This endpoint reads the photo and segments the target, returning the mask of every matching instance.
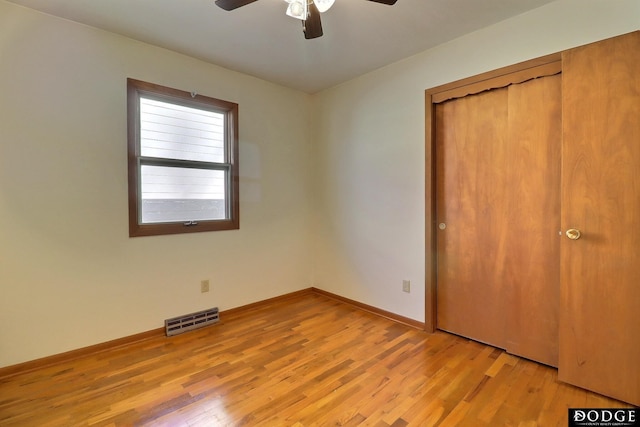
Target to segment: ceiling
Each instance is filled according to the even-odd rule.
[[[261,0],[229,12],[216,7],[214,0],[8,0],[13,3],[106,30],[189,55],[224,67],[309,93],[314,93],[479,29],[549,3],[554,0],[399,0],[392,6],[361,0],[338,0],[330,10],[322,15],[323,37],[310,40],[304,39],[301,22],[285,15],[286,3],[282,0]]]

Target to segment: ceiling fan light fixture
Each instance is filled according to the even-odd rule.
[[[325,12],[333,6],[336,0],[283,0],[288,4],[286,12],[286,15],[301,20],[305,39],[314,39],[322,36],[323,32],[321,18],[321,13]],[[224,10],[230,11],[255,2],[258,0],[215,0],[215,4]],[[394,5],[398,0],[369,0],[369,1],[388,5]]]
[[[308,6],[306,0],[286,0],[289,4],[286,13],[287,15],[297,19],[304,20],[308,17]]]
[[[335,0],[313,0],[319,12],[322,13],[326,12],[334,4]]]

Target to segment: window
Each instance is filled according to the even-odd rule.
[[[234,229],[239,229],[238,168],[238,108],[237,104],[132,79],[128,79],[128,162],[129,184],[129,233],[130,237]]]

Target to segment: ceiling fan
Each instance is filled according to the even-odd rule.
[[[331,7],[335,0],[285,0],[288,4],[286,14],[292,17],[302,20],[303,32],[306,40],[321,37],[323,33],[320,15]],[[258,0],[216,0],[215,4],[226,11],[230,11],[257,1]],[[397,0],[367,0],[374,2],[389,5],[394,5]]]

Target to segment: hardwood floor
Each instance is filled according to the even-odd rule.
[[[422,426],[567,426],[567,407],[630,407],[622,403],[558,382],[556,370],[463,338],[441,332],[430,334],[374,315],[322,295],[311,293],[287,300],[275,302],[223,315],[219,324],[170,338],[160,337],[32,371],[0,379],[0,426],[65,426],[88,425],[111,426],[151,425],[156,426]]]

